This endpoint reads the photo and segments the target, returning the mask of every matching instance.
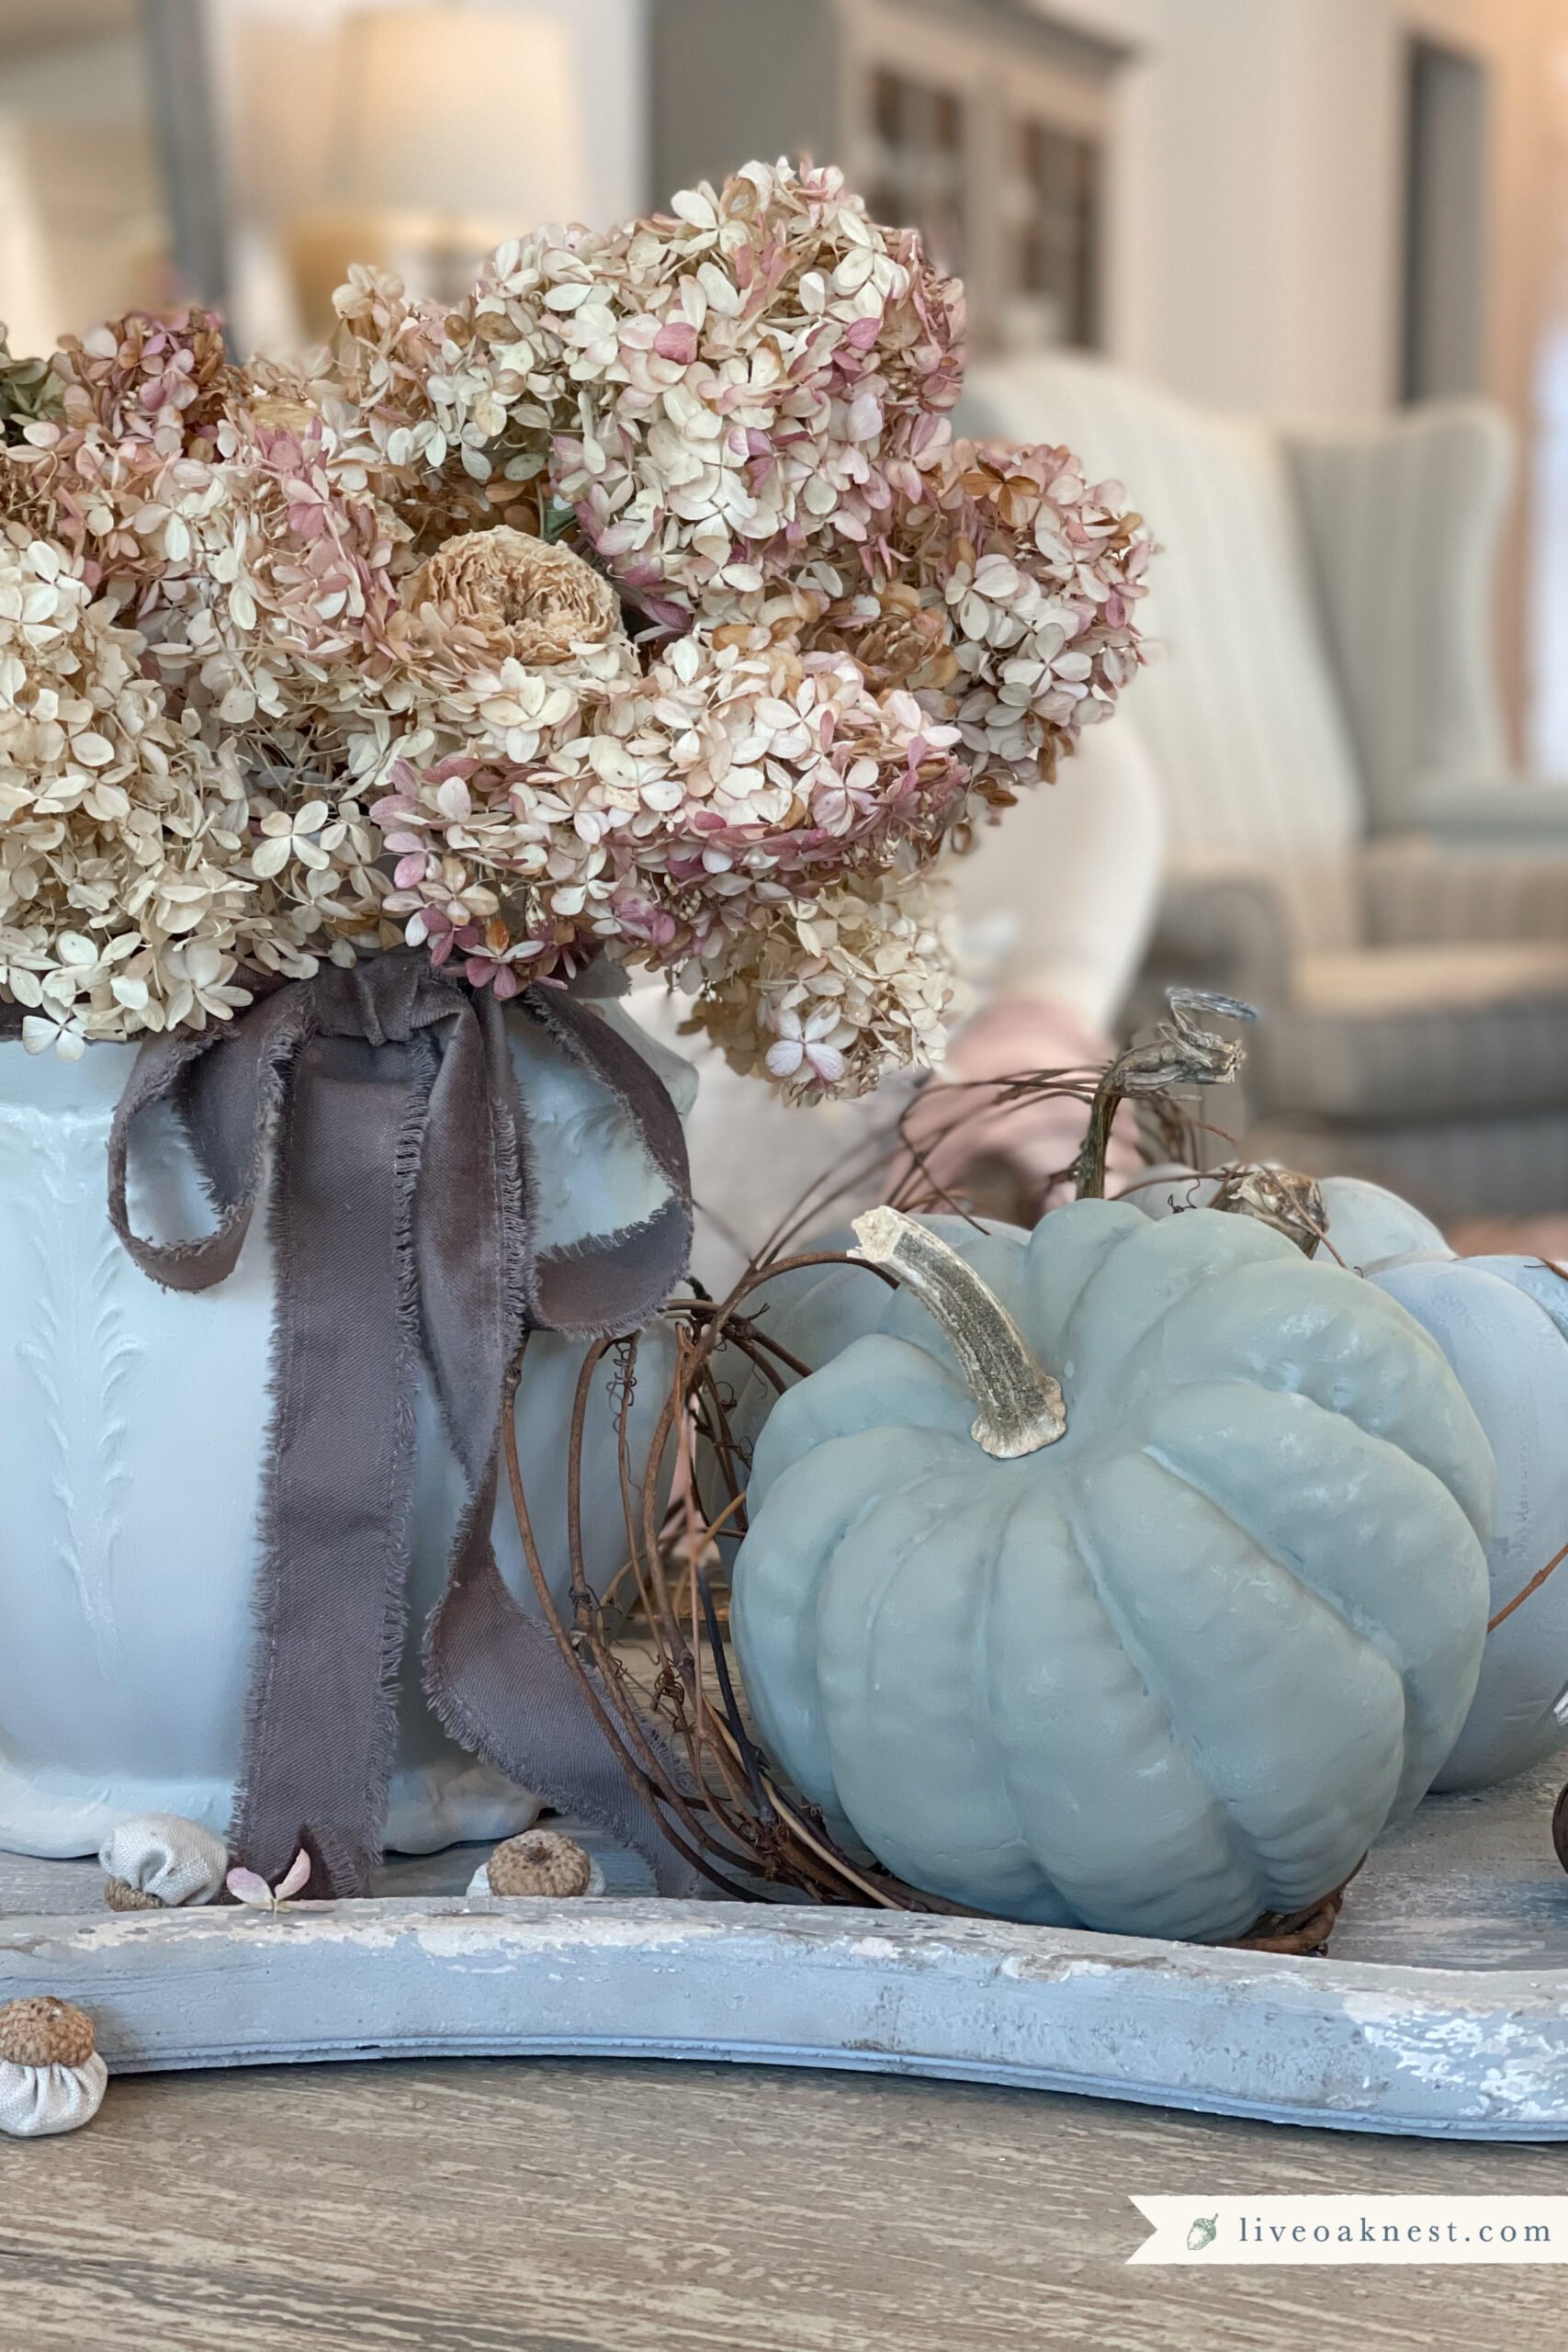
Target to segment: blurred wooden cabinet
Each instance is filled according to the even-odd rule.
[[[650,47],[653,180],[661,192],[720,175],[751,155],[840,161],[881,219],[919,227],[936,258],[967,279],[975,346],[993,350],[1057,344],[1094,348],[1101,342],[1111,87],[1125,53],[1011,0],[654,0]]]

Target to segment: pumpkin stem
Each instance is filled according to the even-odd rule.
[[[951,1342],[979,1410],[971,1433],[988,1454],[1003,1460],[1027,1456],[1059,1440],[1066,1432],[1066,1415],[1060,1384],[1040,1366],[1013,1318],[981,1277],[957,1252],[919,1223],[892,1207],[878,1207],[853,1220],[858,1247],[849,1254],[888,1270],[919,1296]]]
[[[1240,1044],[1202,1029],[1190,1016],[1200,1010],[1249,1022],[1258,1019],[1255,1008],[1223,994],[1173,988],[1167,993],[1172,1019],[1158,1025],[1150,1040],[1129,1047],[1108,1067],[1093,1097],[1085,1140],[1074,1167],[1077,1198],[1104,1198],[1108,1146],[1117,1109],[1128,1095],[1160,1093],[1174,1086],[1222,1084],[1235,1078],[1244,1057]]]

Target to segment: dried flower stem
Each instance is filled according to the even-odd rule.
[[[1238,1000],[1212,992],[1173,989],[1168,993],[1172,1019],[1157,1027],[1152,1039],[1129,1047],[1110,1065],[1095,1089],[1085,1141],[1075,1167],[1078,1197],[1103,1198],[1110,1136],[1118,1108],[1129,1095],[1167,1094],[1175,1087],[1224,1083],[1235,1078],[1243,1056],[1239,1044],[1200,1028],[1190,1015],[1197,1012],[1218,1012],[1231,1019],[1250,1022],[1258,1018],[1255,1009]]]

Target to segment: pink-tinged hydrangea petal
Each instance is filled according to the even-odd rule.
[[[653,349],[661,356],[688,366],[697,358],[698,340],[694,327],[683,318],[671,321],[660,328],[654,339]]]
[[[302,1849],[296,1856],[284,1877],[276,1885],[276,1894],[278,1901],[286,1901],[297,1896],[310,1880],[312,1865],[308,1853]]]
[[[228,1871],[225,1883],[228,1890],[239,1903],[254,1907],[272,1908],[274,1904],[273,1891],[265,1880],[254,1871],[240,1865]]]

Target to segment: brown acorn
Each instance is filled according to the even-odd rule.
[[[81,2067],[95,2055],[96,2044],[92,2019],[82,2010],[51,1995],[18,1998],[0,2007],[0,2062],[38,2069],[51,2066]]]
[[[168,1907],[159,1897],[137,1887],[122,1878],[111,1875],[105,1880],[104,1895],[107,1907],[119,1912],[130,1912],[161,1909]]]
[[[533,1830],[505,1840],[491,1854],[485,1870],[491,1894],[502,1897],[532,1896],[571,1897],[590,1893],[594,1873],[590,1856],[579,1844],[557,1831]]]

